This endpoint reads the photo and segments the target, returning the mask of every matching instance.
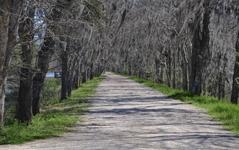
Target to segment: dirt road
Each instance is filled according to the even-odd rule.
[[[231,149],[239,150],[239,139],[231,134],[231,133],[223,129],[219,123],[214,121],[204,112],[192,106],[176,100],[169,99],[160,93],[121,76],[107,73],[106,78],[97,89],[97,94],[89,101],[93,104],[89,111],[84,117],[84,122],[77,125],[72,133],[68,133],[61,137],[35,141],[26,144],[11,146],[0,146],[0,150],[4,149],[15,150],[29,149],[62,150],[161,150],[165,149],[190,150],[202,149],[203,150],[217,150],[224,149],[233,150]]]

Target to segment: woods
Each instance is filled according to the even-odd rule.
[[[101,75],[105,70],[139,77],[152,80],[157,83],[164,84],[174,88],[179,88],[197,95],[213,96],[223,100],[227,100],[234,104],[238,104],[239,90],[239,0],[160,0],[156,1],[148,0],[128,0],[122,1],[112,0],[0,0],[0,124],[4,126],[6,96],[5,91],[10,83],[9,76],[20,80],[16,82],[17,99],[13,99],[16,110],[15,117],[19,123],[31,124],[32,118],[41,112],[41,106],[42,92],[49,72],[60,73],[61,90],[59,94],[60,103],[66,101],[74,89],[78,89],[82,83]],[[11,70],[18,74],[10,74]]]
[[[13,49],[16,43],[17,39],[16,39],[18,23],[19,19],[19,15],[14,15],[20,13],[22,9],[23,1],[21,0],[20,1],[14,0],[10,1],[6,0],[2,0],[1,2],[0,11],[0,58],[0,123],[2,127],[4,116],[5,95],[5,88],[7,77],[7,73],[9,65],[12,55]]]
[[[134,75],[142,78],[154,80],[155,82],[162,83],[174,88],[180,88],[198,95],[206,95],[218,97],[220,99],[227,99],[234,103],[238,103],[238,88],[237,83],[238,77],[237,68],[238,60],[236,59],[238,48],[237,42],[239,29],[238,20],[238,11],[239,5],[238,1],[202,0],[198,1],[190,0],[183,0],[173,1],[169,0],[151,1],[139,0],[141,1],[128,1],[125,3],[116,1],[112,1],[108,6],[108,13],[110,20],[108,24],[108,35],[111,39],[109,49],[114,49],[109,52],[109,62],[107,68],[110,70],[130,75]]]
[[[64,100],[71,95],[72,89],[78,88],[80,84],[101,74],[103,70],[100,57],[104,55],[103,50],[99,48],[100,39],[96,37],[101,35],[100,28],[103,24],[103,7],[102,3],[96,0],[83,1],[67,0],[46,1],[14,0],[2,0],[0,3],[0,60],[1,69],[0,74],[0,120],[2,126],[4,124],[5,94],[6,87],[10,82],[6,80],[10,76],[14,76],[14,78],[19,78],[19,82],[15,83],[18,86],[16,104],[16,119],[22,123],[30,124],[33,116],[39,113],[41,108],[41,97],[42,91],[46,78],[46,74],[51,70],[52,62],[56,62],[57,66],[53,66],[62,69],[62,74],[61,99]],[[17,74],[7,74],[12,70],[16,70]],[[14,57],[13,61],[10,60]]]

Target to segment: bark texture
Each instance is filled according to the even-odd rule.
[[[62,51],[61,58],[62,71],[61,86],[61,100],[63,100],[67,99],[68,87],[69,89],[68,83],[69,85],[68,80],[69,73],[68,70],[68,54],[66,50],[66,43],[61,43],[62,46],[61,47]]]
[[[0,123],[2,126],[3,122],[4,111],[5,97],[5,89],[7,74],[8,69],[14,47],[16,44],[16,36],[17,32],[18,22],[22,8],[23,2],[23,0],[1,0],[0,3],[1,3],[0,8]]]
[[[210,0],[205,0],[200,5],[204,6],[196,12],[194,23],[192,45],[192,59],[191,72],[190,91],[193,93],[197,94],[201,94],[202,92],[203,84],[205,77],[203,76],[203,72],[207,69],[207,65],[211,59],[210,56],[209,44],[210,38],[209,32],[210,16],[211,11],[209,7],[210,7]]]
[[[1,1],[0,10],[0,122],[2,126],[4,113],[5,94],[6,74],[6,69],[4,64],[5,64],[6,51],[8,39],[8,34],[9,16],[9,12],[8,14],[9,8],[9,1],[7,0],[3,0]]]
[[[32,94],[33,72],[33,55],[34,51],[33,47],[34,31],[34,22],[35,9],[33,8],[28,8],[25,13],[26,13],[27,18],[24,17],[20,24],[19,25],[19,29],[18,34],[19,32],[20,41],[22,42],[21,47],[21,57],[23,65],[20,72],[20,83],[18,99],[17,107],[16,116],[19,122],[27,123],[28,124],[31,122],[32,118]]]
[[[239,32],[238,35],[236,47],[236,60],[234,69],[233,84],[232,92],[231,101],[232,103],[236,104],[238,103],[239,93]]]

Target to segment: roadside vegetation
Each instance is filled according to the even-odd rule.
[[[226,129],[230,130],[239,135],[239,107],[236,105],[230,103],[229,101],[225,100],[220,100],[217,98],[209,96],[203,96],[195,95],[189,92],[179,89],[175,89],[171,88],[166,85],[155,83],[154,81],[142,79],[137,77],[128,77],[131,79],[146,86],[150,87],[161,92],[166,95],[167,95],[172,98],[180,100],[186,103],[191,104],[200,108],[207,110],[207,111],[212,117],[218,121],[222,122]]]
[[[103,78],[101,77],[97,77],[92,80],[90,80],[80,86],[80,88],[72,92],[72,96],[61,102],[56,99],[56,95],[54,94],[50,96],[52,99],[43,99],[43,109],[41,113],[33,117],[31,125],[20,124],[11,116],[6,123],[4,128],[0,130],[0,144],[18,144],[36,139],[42,139],[50,137],[54,137],[59,136],[65,132],[70,131],[70,127],[74,126],[80,119],[80,115],[84,113],[87,109],[89,105],[87,102],[87,98],[93,95],[97,86]],[[55,87],[55,90],[51,89],[51,92],[56,93],[57,89],[57,81],[50,81],[45,84],[45,90],[49,83],[51,88]],[[46,97],[47,93],[43,92],[45,95]]]

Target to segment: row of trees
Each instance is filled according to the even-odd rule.
[[[109,70],[152,79],[159,83],[163,83],[175,88],[182,88],[193,93],[217,96],[221,99],[226,98],[237,104],[239,93],[239,18],[239,0],[133,0],[129,1],[105,0],[0,0],[0,121],[3,125],[4,114],[5,90],[7,83],[8,72],[14,68],[19,71],[20,84],[17,105],[16,118],[21,122],[30,123],[32,116],[40,112],[40,97],[43,86],[51,61],[59,60],[62,73],[61,101],[71,94],[72,89],[79,87],[79,84],[97,75],[101,74],[105,67]],[[17,65],[11,66],[11,62],[14,52],[20,52],[20,62],[14,59]]]
[[[19,74],[15,76],[20,78],[17,103],[16,117],[19,121],[27,124],[31,122],[32,116],[40,112],[40,97],[43,86],[51,61],[58,60],[62,73],[61,101],[70,96],[73,88],[78,88],[81,83],[102,73],[104,61],[105,54],[103,50],[102,31],[104,25],[103,18],[103,6],[101,2],[97,0],[21,0],[1,0],[0,3],[0,122],[3,126],[4,119],[5,87],[7,83],[8,72],[13,68],[17,70]],[[11,60],[16,51],[20,51],[20,61],[12,60],[19,65],[11,66]]]
[[[225,98],[230,99],[232,103],[238,103],[239,83],[239,61],[238,57],[239,47],[239,0],[162,0],[154,1],[150,0],[118,1],[115,0],[108,4],[108,14],[110,17],[110,21],[107,25],[108,29],[107,35],[112,39],[109,45],[109,49],[115,49],[110,52],[109,58],[108,69],[118,72],[125,73],[132,75],[136,75],[140,77],[153,79],[159,83],[163,83],[175,88],[181,88],[196,94],[210,95],[215,96],[221,99]]]

